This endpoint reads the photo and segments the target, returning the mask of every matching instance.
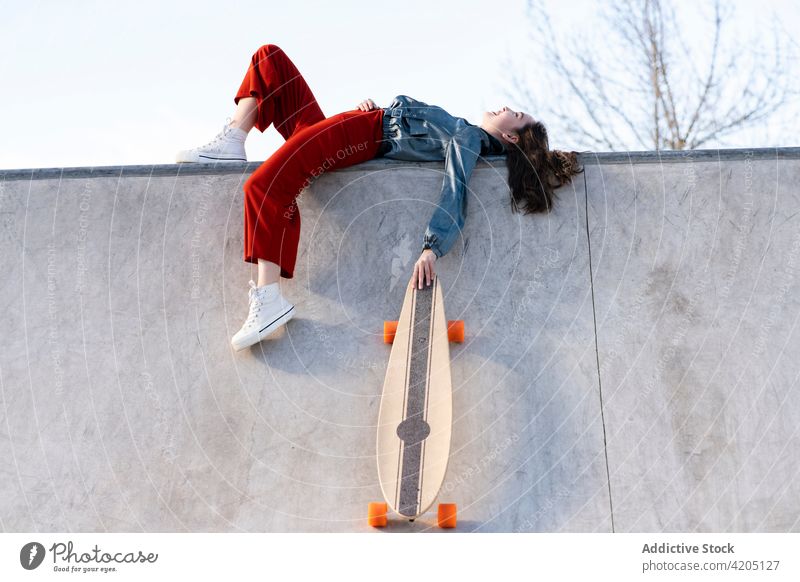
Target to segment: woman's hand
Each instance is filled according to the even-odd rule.
[[[357,106],[359,110],[365,111],[369,111],[377,108],[377,106],[373,101],[372,99],[367,99],[363,101]]]
[[[414,271],[412,277],[412,281],[417,284],[419,289],[423,289],[423,282],[425,281],[426,285],[430,285],[433,279],[434,273],[434,263],[437,258],[436,254],[430,249],[425,249],[415,264]]]

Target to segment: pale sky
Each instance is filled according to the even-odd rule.
[[[386,107],[396,94],[407,94],[479,124],[482,111],[506,105],[525,108],[507,97],[507,62],[515,58],[522,62],[538,48],[527,35],[523,0],[466,1],[405,0],[401,2],[270,0],[234,2],[184,1],[0,1],[0,118],[3,136],[0,145],[1,169],[173,163],[176,151],[211,141],[234,111],[233,98],[256,48],[265,43],[281,45],[307,79],[327,116],[353,108],[361,99],[369,97]],[[766,6],[779,12],[787,30],[800,30],[800,8],[795,0],[769,2],[740,0],[736,20],[746,30],[758,29]],[[556,23],[576,33],[596,23],[593,2],[586,0],[546,2]],[[249,160],[263,160],[283,141],[273,128],[263,135],[254,130],[246,142]],[[766,133],[738,146],[797,145],[793,143],[770,143]],[[569,135],[551,136],[551,147],[571,147]],[[689,23],[686,30],[690,38],[701,38],[708,32]]]

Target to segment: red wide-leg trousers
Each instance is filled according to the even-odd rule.
[[[240,88],[235,97],[235,104],[243,97],[256,97],[258,106],[255,127],[263,133],[272,123],[286,142],[248,178],[244,185],[244,260],[253,264],[262,259],[278,264],[283,278],[292,278],[298,250],[301,221],[296,197],[315,177],[327,171],[360,163],[377,156],[382,135],[383,109],[364,112],[357,109],[325,118],[311,90],[294,64],[278,46],[267,44],[256,51]]]

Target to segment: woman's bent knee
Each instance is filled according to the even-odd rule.
[[[254,55],[270,55],[281,51],[280,47],[274,44],[264,44],[255,51]]]

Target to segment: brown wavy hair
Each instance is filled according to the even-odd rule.
[[[516,144],[506,144],[507,155],[508,183],[511,190],[511,199],[512,213],[521,211],[525,214],[550,211],[556,198],[554,190],[571,182],[573,176],[584,171],[578,162],[578,152],[572,151],[550,150],[546,127],[539,120],[522,127],[518,132],[519,138]]]

